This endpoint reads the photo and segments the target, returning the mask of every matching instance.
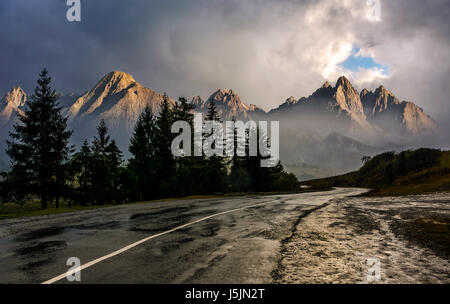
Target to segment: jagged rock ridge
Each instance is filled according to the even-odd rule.
[[[392,92],[381,86],[373,92],[363,89],[360,94],[352,85],[348,79],[342,76],[337,81],[334,87],[327,82],[310,96],[296,101],[295,98],[291,98],[277,108],[269,112],[273,117],[281,118],[288,116],[314,115],[321,113],[330,119],[330,124],[333,120],[342,121],[349,120],[353,130],[364,131],[363,133],[367,134],[383,136],[381,133],[387,131],[401,135],[422,135],[437,132],[439,129],[435,122],[419,107],[412,102],[400,101]]]
[[[193,97],[192,104],[195,106],[194,111],[207,114],[209,103],[214,102],[218,113],[222,120],[241,119],[247,120],[248,119],[254,119],[266,114],[263,110],[252,104],[248,105],[242,102],[239,96],[232,90],[222,90],[220,89],[215,92],[208,98],[206,102],[199,96]]]
[[[438,127],[431,117],[424,113],[422,109],[412,102],[400,101],[393,93],[382,86],[381,86],[373,92],[364,89],[360,94],[365,113],[369,122],[386,131],[390,131],[393,128],[402,128],[404,132],[416,135],[434,133],[438,131]]]

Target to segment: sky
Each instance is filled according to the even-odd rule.
[[[103,75],[113,70],[128,72],[141,84],[159,92],[167,92],[171,97],[200,95],[205,99],[219,88],[234,89],[245,103],[254,104],[266,110],[276,107],[291,96],[297,98],[310,95],[327,80],[333,84],[340,75],[346,75],[358,89],[367,88],[372,90],[383,84],[402,100],[414,101],[436,120],[442,128],[450,131],[450,43],[449,36],[450,5],[448,0],[190,0],[136,0],[130,1],[108,0],[81,0],[81,22],[67,22],[66,13],[69,8],[64,0],[1,0],[0,5],[0,97],[18,84],[28,92],[32,92],[40,70],[45,66],[54,78],[54,85],[58,92],[72,92],[81,93],[93,87]]]

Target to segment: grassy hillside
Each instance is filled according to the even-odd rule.
[[[393,152],[387,152],[376,156],[366,162],[360,170],[343,175],[310,181],[303,183],[309,185],[313,188],[344,187],[362,187],[374,189],[368,195],[401,195],[420,194],[441,191],[450,191],[450,151],[443,151],[423,148],[413,151],[405,151],[397,154]]]

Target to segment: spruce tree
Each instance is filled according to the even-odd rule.
[[[221,122],[220,119],[220,117],[216,108],[216,105],[214,100],[211,100],[208,106],[207,116],[206,119],[210,121],[214,121]]]
[[[147,106],[139,118],[134,129],[129,149],[132,156],[129,161],[129,167],[135,178],[136,186],[136,199],[140,201],[143,200],[149,200],[155,196],[156,174],[155,162],[156,150],[156,140],[157,132],[155,118],[151,108]]]
[[[73,174],[77,176],[73,177],[78,181],[78,188],[74,189],[75,195],[75,201],[79,203],[83,206],[85,206],[91,203],[92,197],[91,193],[92,193],[91,187],[92,183],[92,171],[91,173],[92,165],[92,152],[87,140],[85,140],[79,152],[74,155],[72,167],[73,167]]]
[[[194,156],[194,146],[192,142],[191,147],[191,156],[179,157],[175,157],[176,165],[176,170],[177,170],[175,183],[179,186],[175,189],[178,196],[184,196],[202,193],[201,188],[204,181],[201,180],[202,174],[201,169],[204,168],[201,163],[205,160],[203,158]],[[185,97],[180,97],[176,105],[173,110],[174,121],[185,121],[191,126],[191,138],[194,138],[194,129],[193,120],[194,116],[192,112],[194,108],[194,105],[189,103]]]
[[[62,195],[62,188],[64,184],[65,166],[69,160],[72,149],[69,143],[72,132],[67,130],[67,118],[62,116],[56,93],[50,86],[51,80],[46,69],[42,69],[37,86],[23,114],[19,114],[19,120],[14,126],[14,131],[10,133],[10,138],[7,142],[8,146],[7,153],[11,160],[12,169],[9,175],[10,180],[14,183],[14,188],[19,189],[27,194],[39,196],[42,208],[46,209],[49,201]]]
[[[262,156],[259,150],[256,156],[251,156],[249,149],[249,137],[256,137],[258,143],[263,142],[268,142],[270,147],[270,139],[268,139],[266,134],[259,128],[252,128],[247,131],[246,147],[247,153],[241,162],[241,163],[248,173],[250,184],[249,190],[258,192],[279,191],[288,191],[297,190],[299,185],[296,177],[292,174],[287,173],[284,169],[280,161],[273,167],[261,167],[261,161],[268,159],[271,156]]]
[[[176,164],[171,149],[171,144],[174,136],[171,132],[171,128],[174,121],[173,111],[172,111],[167,94],[164,94],[164,100],[162,104],[160,114],[156,121],[157,130],[156,145],[156,158],[155,162],[156,168],[156,175],[158,176],[159,184],[159,196],[165,196],[170,195],[173,189],[176,170]]]
[[[211,193],[218,192],[225,192],[226,163],[224,157],[213,155],[206,160],[206,169],[205,167],[208,182],[207,187],[207,192]],[[209,104],[207,113],[206,118],[207,121],[221,122],[219,114],[216,108],[215,102],[212,100]],[[213,132],[205,135],[206,138],[213,136]],[[211,149],[215,149],[215,144],[214,142]]]
[[[182,97],[178,98],[178,102],[175,106],[173,110],[173,117],[174,121],[179,121],[179,120],[188,122],[191,126],[193,122],[193,117],[192,110],[194,109],[194,105],[189,103],[188,102],[186,98]]]
[[[228,164],[230,167],[230,173],[228,176],[228,189],[232,192],[245,192],[250,191],[251,182],[249,174],[247,169],[246,158],[238,155],[238,142],[245,139],[238,137],[239,135],[234,124],[233,132],[233,138],[227,140],[232,140],[233,144],[234,154]],[[232,120],[235,124],[236,122],[234,116]],[[244,143],[248,146],[248,140]],[[245,134],[248,134],[247,130]]]
[[[97,128],[97,135],[94,139],[91,147],[92,153],[92,162],[90,167],[92,176],[92,197],[96,203],[102,205],[116,202],[118,188],[117,181],[120,170],[120,166],[122,162],[122,154],[114,140],[111,141],[105,121],[103,119]]]
[[[110,167],[111,172],[112,184],[112,190],[108,199],[111,202],[117,203],[121,203],[123,198],[120,180],[121,168],[122,170],[123,155],[118,146],[115,140],[112,140],[110,144],[108,145],[107,150],[108,163]]]

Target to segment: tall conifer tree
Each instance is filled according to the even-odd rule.
[[[129,167],[133,173],[136,184],[136,192],[137,200],[148,200],[155,196],[156,187],[157,183],[155,163],[157,151],[156,150],[156,140],[157,132],[155,118],[151,108],[147,106],[137,121],[131,140],[129,151],[132,156],[129,162]]]
[[[167,94],[164,94],[164,99],[159,116],[156,121],[158,133],[156,140],[157,153],[156,158],[156,173],[160,182],[159,193],[160,196],[166,196],[172,194],[173,184],[176,172],[176,164],[171,149],[171,144],[174,137],[171,131],[171,128],[174,121],[173,111],[172,111]]]
[[[208,181],[207,192],[213,193],[216,192],[225,192],[226,163],[224,157],[213,155],[207,159],[206,163],[207,165],[205,169],[206,170],[207,180]],[[209,104],[206,119],[209,121],[213,121],[221,123],[220,117],[218,112],[216,108],[215,102],[212,100]],[[207,137],[214,136],[213,132],[204,136]],[[215,149],[215,142],[212,146],[213,149]]]
[[[114,140],[111,140],[108,134],[108,129],[104,120],[102,120],[97,129],[98,134],[94,139],[92,145],[92,162],[90,168],[91,168],[92,188],[93,197],[97,204],[104,204],[116,202],[118,187],[117,183],[120,166],[122,162],[122,154]]]
[[[66,165],[73,149],[69,144],[72,131],[67,131],[67,118],[62,116],[56,93],[50,86],[51,80],[46,69],[42,69],[37,86],[25,110],[23,115],[19,115],[19,120],[14,126],[14,131],[10,133],[10,138],[7,142],[8,146],[7,153],[11,160],[12,169],[9,175],[10,180],[14,182],[14,187],[27,194],[39,196],[42,208],[46,209],[49,201],[53,198],[58,198],[62,193],[62,188],[64,184]]]

